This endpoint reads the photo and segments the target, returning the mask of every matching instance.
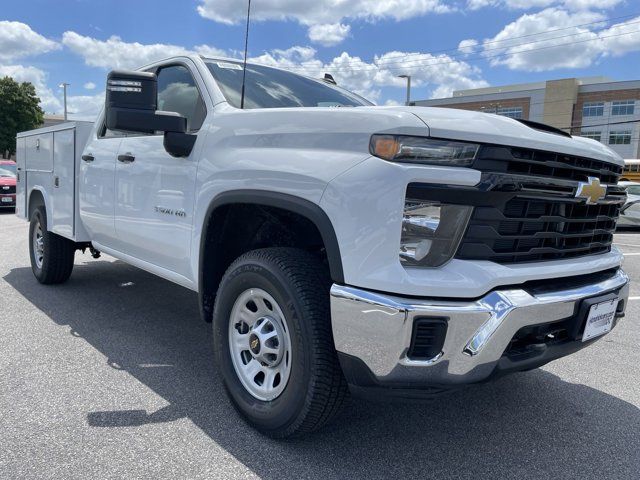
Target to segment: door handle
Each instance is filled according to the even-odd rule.
[[[125,163],[130,163],[134,161],[135,160],[135,156],[130,153],[125,153],[127,154],[118,155],[118,161]]]
[[[82,160],[86,162],[92,162],[95,160],[94,156],[90,153],[88,154],[82,155]]]

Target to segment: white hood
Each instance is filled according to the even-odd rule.
[[[625,162],[618,154],[599,142],[581,137],[570,138],[557,134],[536,130],[516,120],[503,116],[457,109],[426,107],[379,107],[413,113],[427,125],[431,137],[488,143],[543,150],[602,160],[623,166]]]

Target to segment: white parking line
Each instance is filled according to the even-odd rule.
[[[628,256],[636,256],[640,255],[640,252],[636,252],[632,253],[623,253],[623,256],[627,257]]]
[[[633,244],[629,244],[614,242],[614,245],[620,246],[624,246],[640,248],[640,245]]]
[[[633,297],[628,297],[628,300],[640,300],[640,296],[631,296]]]

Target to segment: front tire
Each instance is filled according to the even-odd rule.
[[[337,359],[330,324],[329,296],[330,280],[326,268],[316,256],[302,250],[290,248],[269,248],[249,252],[236,260],[228,269],[221,282],[214,309],[213,323],[216,358],[224,384],[235,407],[246,420],[261,432],[275,438],[284,438],[317,430],[332,419],[340,410],[347,396],[348,389]]]
[[[34,276],[41,284],[57,284],[65,282],[70,277],[74,265],[75,243],[67,239],[47,230],[46,215],[46,210],[42,206],[35,209],[30,220],[29,236],[30,240],[29,244],[31,265]]]

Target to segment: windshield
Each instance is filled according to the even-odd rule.
[[[627,193],[633,195],[640,195],[640,185],[632,185],[627,187]]]
[[[274,68],[264,66],[248,64],[246,74],[244,107],[249,109],[260,108],[309,107],[349,107],[373,105],[362,97],[320,80],[313,79]],[[222,91],[228,103],[235,107],[240,109],[240,103],[243,70],[241,62],[219,61],[206,61],[207,65]]]
[[[15,177],[16,175],[16,165],[8,164],[1,164],[0,167],[0,177]]]

